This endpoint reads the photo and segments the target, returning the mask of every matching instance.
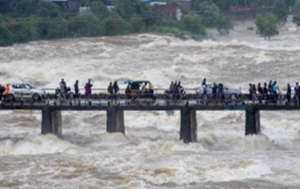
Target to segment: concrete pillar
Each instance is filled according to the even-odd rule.
[[[43,110],[42,111],[42,129],[41,133],[44,134],[54,134],[61,138],[62,135],[62,119],[61,112],[59,111],[54,111],[47,109]]]
[[[191,142],[196,142],[198,141],[197,136],[197,118],[196,111],[194,110],[192,111],[190,111],[191,128]]]
[[[124,119],[124,111],[122,110],[118,110],[117,113],[117,132],[121,132],[121,133],[125,134],[125,130]]]
[[[122,110],[118,110],[117,107],[113,106],[108,106],[107,111],[107,132],[112,133],[116,132],[120,132],[125,133],[124,120],[124,111]]]
[[[188,107],[183,107],[181,110],[181,117],[180,134],[180,140],[183,140],[184,143],[188,143],[192,141],[191,136],[191,116],[190,111]]]
[[[53,134],[54,134],[59,137],[62,137],[62,118],[61,111],[53,111],[52,114],[52,128]]]
[[[246,111],[246,129],[245,134],[248,135],[259,134],[260,132],[260,114],[259,110],[257,110],[253,107],[249,107]]]
[[[47,109],[43,110],[42,111],[42,127],[41,132],[42,134],[46,134],[53,133],[52,126],[52,117],[51,110]]]

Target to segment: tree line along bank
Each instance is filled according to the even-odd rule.
[[[268,38],[278,34],[278,27],[286,21],[287,15],[292,14],[294,22],[300,26],[300,1],[288,0],[193,0],[191,9],[183,11],[180,21],[172,19],[166,18],[163,13],[155,7],[147,3],[136,0],[116,0],[113,10],[109,10],[102,0],[92,0],[89,6],[89,10],[83,14],[69,14],[62,10],[62,8],[55,3],[48,1],[24,0],[9,0],[5,11],[1,10],[0,19],[0,46],[9,46],[16,43],[24,43],[35,40],[54,39],[69,37],[85,37],[108,36],[147,32],[157,32],[178,34],[197,35],[199,39],[206,37],[206,28],[216,28],[221,34],[228,34],[233,27],[231,20],[227,13],[236,7],[248,9],[253,9],[262,8],[266,10],[266,14],[256,16],[257,33],[262,36]],[[168,3],[179,3],[183,0],[169,0]]]

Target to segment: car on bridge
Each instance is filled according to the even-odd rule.
[[[9,92],[6,96],[5,94],[5,100],[10,101],[18,100],[23,98],[24,100],[29,99],[36,101],[42,100],[42,99],[47,97],[45,90],[38,88],[28,83],[13,83],[8,85],[10,89]]]
[[[134,100],[138,98],[150,98],[155,101],[156,97],[154,94],[154,89],[150,81],[144,80],[139,80],[135,81],[131,80],[127,80],[123,83],[128,84],[130,84],[130,88],[127,88],[125,92],[126,96],[127,99],[131,99]]]
[[[224,97],[228,99],[228,98],[232,99],[233,97],[238,98],[242,97],[242,93],[241,89],[239,89],[228,87],[228,86],[223,84],[224,96]],[[213,87],[214,83],[209,83],[211,82],[205,84],[206,88],[208,97],[212,97]],[[201,86],[200,87],[196,89],[196,93],[200,96],[202,95],[204,90],[204,86],[203,85]],[[222,83],[216,83],[217,86],[221,84]]]

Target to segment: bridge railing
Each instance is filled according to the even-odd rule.
[[[92,92],[95,93],[108,94],[107,89],[108,88],[92,88]],[[165,90],[168,90],[165,88],[154,88],[154,93],[157,94],[164,94]],[[185,88],[186,93],[189,94],[196,94],[196,88]],[[55,93],[55,90],[58,88],[41,88],[44,90],[48,93]],[[121,94],[125,94],[125,92],[126,88],[120,88],[120,89],[119,93]],[[83,94],[85,90],[84,88],[81,88],[79,89],[81,94]],[[74,91],[72,88],[71,91]]]

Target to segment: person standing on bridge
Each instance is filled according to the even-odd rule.
[[[288,104],[290,104],[291,98],[291,94],[292,90],[290,85],[288,82],[287,86],[287,90],[286,97]]]
[[[295,96],[294,96],[296,103],[298,103],[300,95],[300,89],[299,84],[300,83],[296,82],[296,86],[294,88]]]
[[[108,90],[109,95],[108,99],[112,99],[113,97],[113,90],[114,92],[113,86],[111,81],[110,83],[107,90]]]
[[[174,84],[174,82],[172,81],[169,88],[169,91],[172,92]]]
[[[177,87],[178,89],[182,88],[181,83],[181,81],[178,81]]]
[[[221,94],[220,92],[221,96],[221,100],[224,101],[225,100],[224,87],[222,83],[219,84],[220,88],[220,90]]]
[[[217,91],[217,86],[215,82],[214,83],[212,89],[212,97],[214,101],[216,99]]]
[[[2,100],[2,97],[5,90],[5,87],[0,84],[0,100]]]
[[[115,97],[117,100],[117,95],[120,89],[119,88],[117,81],[115,81],[113,85],[114,93],[115,93]]]
[[[85,95],[87,102],[89,100],[91,92],[90,91],[90,87],[88,83],[86,83],[84,90],[85,88]]]
[[[268,89],[266,81],[264,84],[263,91],[263,99],[266,100],[267,100],[268,96]]]
[[[249,90],[249,95],[248,100],[254,101],[253,100],[253,93],[252,95],[253,91],[253,88],[251,83],[249,83],[249,88],[248,92]]]
[[[206,78],[204,78],[202,82],[202,86],[205,86],[206,84]]]
[[[61,96],[63,100],[66,100],[66,91],[67,93],[66,88],[66,84],[63,78],[60,83],[60,90]]]
[[[268,85],[268,90],[270,94],[272,94],[272,90],[273,86],[272,81],[271,79]]]
[[[74,92],[75,90],[74,98],[75,100],[79,98],[79,82],[77,79],[74,85]]]
[[[278,102],[277,101],[278,96],[277,89],[278,91],[277,83],[275,80],[272,86],[272,91],[274,103]]]
[[[126,98],[129,99],[131,98],[131,85],[129,82],[128,84],[125,91]],[[112,95],[113,93],[113,86],[112,88]]]
[[[88,79],[88,81],[87,85],[89,89],[88,88],[89,92],[89,96],[93,95],[92,94],[92,88],[93,86],[91,82],[91,79]]]
[[[205,106],[207,103],[207,89],[205,84],[203,87],[203,93],[201,97],[202,101],[202,102]]]

